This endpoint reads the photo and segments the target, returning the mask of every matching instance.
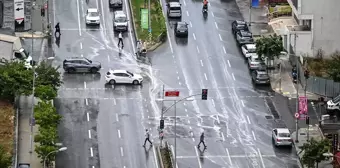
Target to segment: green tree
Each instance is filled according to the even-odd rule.
[[[54,99],[57,95],[57,91],[52,87],[54,86],[48,85],[40,85],[35,88],[35,97],[37,97],[41,99],[42,100],[50,100]]]
[[[36,122],[36,124],[46,128],[47,127],[57,127],[58,123],[59,124],[62,117],[56,112],[56,108],[54,107],[53,106],[51,102],[46,100],[41,100],[34,108],[34,114]]]
[[[8,155],[3,146],[0,144],[0,168],[7,168],[11,165],[12,161],[10,155]]]
[[[0,96],[7,98],[13,101],[15,96],[18,95],[28,95],[32,94],[33,71],[27,70],[24,65],[24,63],[15,61],[9,62],[8,61],[3,64],[5,65],[0,66]]]
[[[39,143],[41,145],[49,145],[53,146],[56,142],[58,138],[57,128],[55,127],[46,126],[48,127],[41,127],[40,125],[39,130],[39,134],[35,135],[34,141],[37,143]]]
[[[261,59],[267,58],[267,60],[274,60],[275,57],[279,57],[281,52],[284,51],[283,43],[282,41],[282,37],[275,34],[265,37],[261,37],[260,39],[256,40],[256,52]]]
[[[318,167],[318,163],[319,163],[327,158],[326,157],[322,155],[325,153],[329,153],[328,152],[331,145],[328,139],[323,139],[319,141],[316,140],[312,138],[309,142],[306,143],[301,147],[300,148],[304,153],[301,159],[301,160],[303,164],[308,166],[309,167],[314,167],[314,166],[316,162],[316,167]]]
[[[59,67],[56,67],[56,68],[49,65],[44,61],[43,60],[35,69],[36,74],[37,72],[36,82],[36,86],[43,85],[48,85],[52,86],[54,90],[56,90],[61,86],[62,82],[60,72],[58,71]]]
[[[330,78],[331,77],[334,81],[339,82],[340,80],[340,52],[336,51],[338,52],[336,52],[331,55],[332,61],[329,61],[327,68],[327,71],[326,71]]]
[[[52,153],[51,152],[58,150],[58,147],[49,145],[36,145],[35,147],[35,151],[38,155],[38,156],[41,160],[42,163],[46,158],[45,162],[47,167],[52,161],[56,160],[55,159],[55,154],[57,153]],[[48,157],[45,156],[49,155],[48,156]],[[49,153],[50,153],[51,153],[50,155]]]

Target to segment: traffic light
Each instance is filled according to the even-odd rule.
[[[306,119],[306,125],[309,125],[309,116],[307,116]]]
[[[160,120],[160,129],[164,129],[164,120]]]
[[[307,70],[305,70],[304,73],[305,78],[308,79],[309,77],[309,71]]]
[[[44,17],[45,15],[45,10],[42,6],[41,11],[41,16]]]
[[[202,100],[207,100],[208,94],[208,89],[202,89]]]

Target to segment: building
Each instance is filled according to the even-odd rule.
[[[290,53],[296,53],[296,55],[304,55],[306,54],[311,57],[316,55],[321,48],[324,52],[326,56],[338,50],[340,51],[340,31],[338,30],[340,26],[340,11],[338,8],[340,5],[340,0],[322,0],[324,1],[316,0],[287,0],[287,1],[292,9],[292,14],[288,17],[282,17],[276,18],[271,20],[269,24],[271,24],[278,34],[282,34],[284,38],[284,45]]]

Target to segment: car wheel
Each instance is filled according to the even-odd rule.
[[[99,71],[98,70],[97,68],[91,68],[90,71],[91,73],[95,73]]]
[[[138,85],[140,83],[136,80],[134,80],[133,83],[134,85]]]
[[[115,85],[116,81],[112,79],[108,82],[110,83],[108,84]]]
[[[75,71],[75,69],[73,68],[68,68],[67,71],[69,73],[74,73]]]

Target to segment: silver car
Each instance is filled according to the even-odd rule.
[[[113,23],[114,31],[127,31],[128,29],[128,22],[127,15],[122,11],[118,11],[114,12],[114,18]]]
[[[276,128],[272,130],[272,138],[275,146],[292,146],[292,143],[293,141],[290,135],[290,133],[288,129],[289,128]]]
[[[261,62],[261,61],[257,54],[255,54],[251,55],[248,59],[248,65],[250,70],[254,70],[258,69],[261,65],[260,66]]]

